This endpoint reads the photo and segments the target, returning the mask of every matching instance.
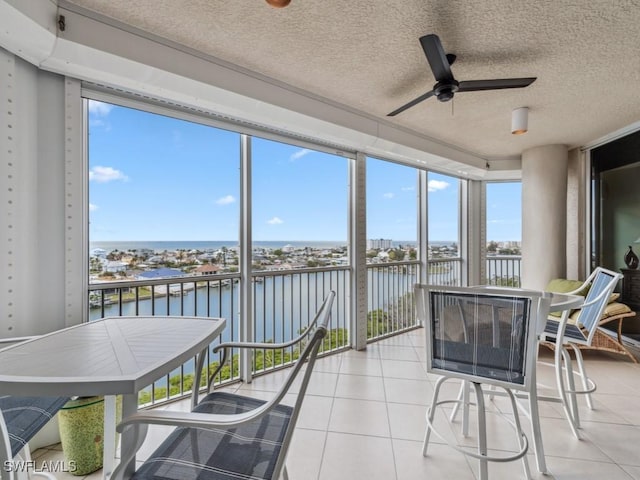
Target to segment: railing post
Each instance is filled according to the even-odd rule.
[[[240,137],[241,159],[241,210],[240,247],[240,306],[239,319],[240,341],[247,342],[254,341],[254,325],[253,294],[251,279],[252,259],[251,178],[251,137],[243,133]],[[242,349],[239,354],[239,362],[240,376],[246,383],[250,383],[252,379],[252,349]]]

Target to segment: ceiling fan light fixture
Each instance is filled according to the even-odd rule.
[[[511,133],[515,135],[519,135],[524,134],[528,131],[528,107],[520,107],[512,111]]]
[[[291,1],[292,0],[266,0],[266,3],[275,8],[283,8],[289,5]]]

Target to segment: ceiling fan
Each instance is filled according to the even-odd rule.
[[[420,38],[420,42],[435,78],[437,82],[431,90],[388,114],[387,116],[394,116],[433,96],[442,102],[450,101],[455,93],[477,91],[526,87],[535,81],[537,77],[522,78],[458,81],[454,78],[450,68],[457,58],[455,54],[445,54],[439,37],[434,34],[429,34]]]

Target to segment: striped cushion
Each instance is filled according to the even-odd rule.
[[[68,397],[32,397],[10,396],[0,396],[0,406],[7,428],[9,434],[12,454],[14,458],[33,437],[58,411],[69,399]]]
[[[292,408],[280,404],[259,421],[231,429],[177,428],[136,472],[132,478],[138,479],[213,480],[246,479],[271,479],[282,447],[282,442],[291,418]],[[206,396],[195,408],[193,412],[223,414],[234,414],[252,410],[265,403],[265,401],[224,392],[215,392]]]

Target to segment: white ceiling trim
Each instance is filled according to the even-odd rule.
[[[33,8],[32,2],[24,2],[19,6],[25,10],[20,10],[10,4],[8,0],[1,0],[0,5],[0,17],[3,23],[0,29],[0,45],[10,52],[35,65],[39,65],[42,61],[50,56],[56,41],[56,24],[50,21],[56,18],[56,6],[49,2],[41,2],[38,8]],[[47,29],[47,23],[51,26]]]

